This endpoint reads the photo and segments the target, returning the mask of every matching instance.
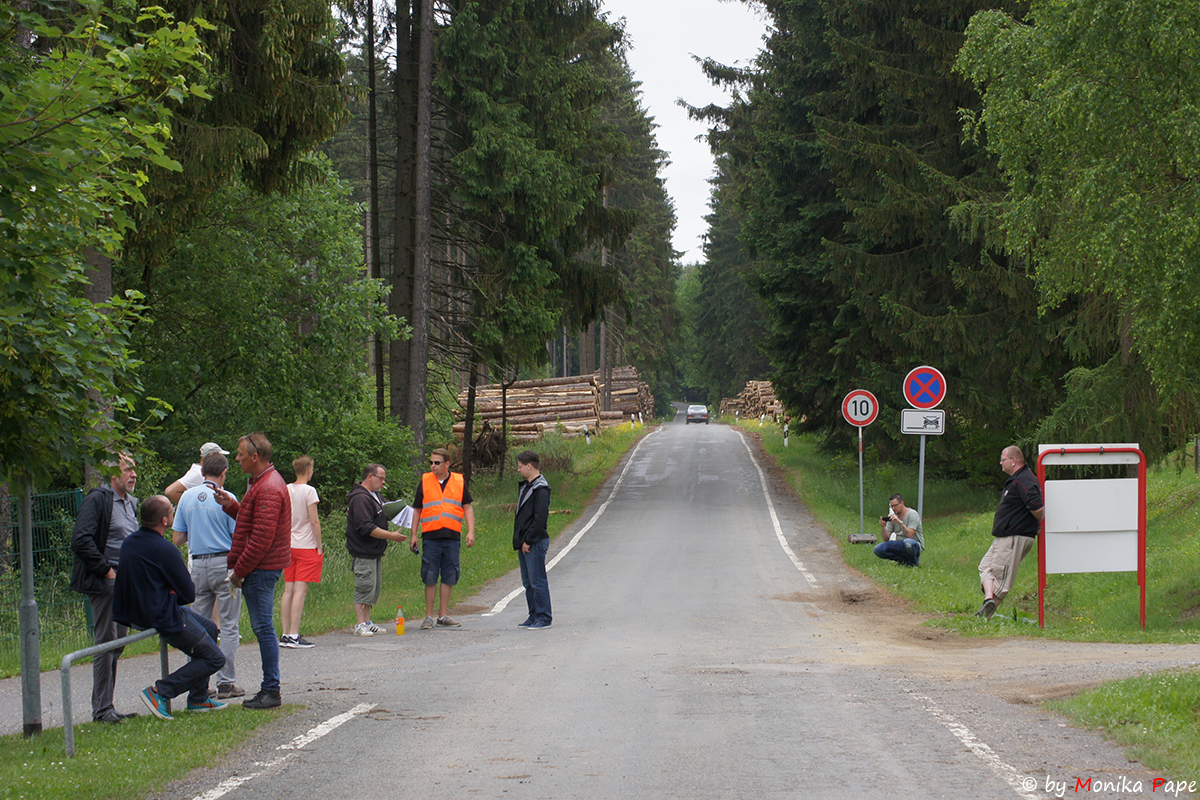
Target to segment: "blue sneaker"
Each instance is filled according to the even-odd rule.
[[[521,628],[529,628],[533,623],[535,621],[531,617],[526,619],[516,627]]]
[[[167,699],[158,694],[154,687],[148,687],[140,693],[141,699],[153,715],[161,719],[168,720],[174,719],[169,710]]]
[[[538,621],[533,623],[528,626],[527,630],[542,630],[547,629],[551,627],[551,622],[546,622]]]
[[[186,707],[189,712],[205,712],[227,708],[229,704],[210,697],[199,703],[188,702]]]

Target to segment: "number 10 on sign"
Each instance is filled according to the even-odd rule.
[[[867,390],[857,389],[847,394],[842,403],[842,412],[845,419],[851,424],[858,428],[859,479],[860,485],[860,534],[864,533],[863,472],[863,428],[875,421],[878,414],[879,405],[874,395]]]

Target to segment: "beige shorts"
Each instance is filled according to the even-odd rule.
[[[1001,601],[1011,590],[1015,582],[1018,568],[1023,559],[1034,547],[1037,540],[1031,537],[1021,536],[995,537],[979,565],[979,570],[981,585],[990,577],[993,582],[993,595],[997,602]]]
[[[370,559],[353,557],[352,562],[352,570],[355,577],[355,588],[353,602],[359,604],[373,606],[377,603],[381,590],[382,581],[381,562],[379,558]]]

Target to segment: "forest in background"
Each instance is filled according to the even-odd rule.
[[[282,467],[305,451],[318,461],[317,482],[348,488],[368,460],[414,468],[422,448],[443,445],[450,435],[450,406],[461,385],[634,364],[664,399],[673,395],[676,255],[670,244],[675,214],[658,173],[665,161],[625,59],[622,29],[594,3],[573,0],[335,5],[310,0],[232,5],[217,0],[147,12],[135,3],[5,5],[0,62],[7,78],[0,138],[6,165],[0,188],[6,288],[41,282],[1,311],[6,330],[0,470],[19,483],[77,485],[81,466],[120,446],[139,448],[144,486],[166,485],[208,439],[229,448],[250,429],[267,433]],[[148,36],[161,38],[154,59],[120,65]],[[79,302],[72,318],[47,290],[51,287]],[[30,447],[27,436],[40,425],[56,434]],[[85,69],[109,78],[79,91]],[[71,241],[53,240],[63,224],[76,226]],[[11,247],[17,239],[40,242],[41,249]],[[96,121],[110,126],[107,139],[94,133]],[[120,180],[91,179],[108,168]],[[85,353],[80,330],[96,341]]]
[[[948,432],[929,453],[935,469],[991,481],[996,451],[1010,441],[1138,441],[1154,460],[1200,428],[1194,369],[1200,355],[1197,186],[1200,7],[1179,2],[951,0],[865,4],[839,0],[749,0],[772,24],[761,54],[744,69],[704,61],[709,78],[736,91],[727,106],[697,108],[717,160],[703,263],[681,265],[671,243],[675,213],[659,173],[666,160],[625,59],[622,25],[587,0],[536,0],[330,4],[309,0],[231,5],[221,0],[153,7],[118,3],[6,3],[0,11],[0,283],[0,478],[43,487],[80,484],[80,467],[121,446],[142,448],[144,484],[165,485],[207,439],[230,445],[252,428],[266,432],[284,464],[302,451],[318,459],[318,481],[345,488],[365,460],[409,465],[420,450],[448,440],[452,402],[460,386],[635,365],[663,403],[679,396],[715,404],[754,378],[771,378],[795,425],[841,447],[854,433],[840,418],[840,399],[852,388],[871,388],[884,406],[869,440],[882,458],[911,456],[916,442],[899,434],[900,380],[913,365],[934,364],[948,377]]]
[[[861,3],[848,0],[763,0],[772,28],[759,58],[744,69],[707,61],[707,75],[739,93],[728,106],[691,109],[711,124],[709,140],[718,160],[706,261],[680,285],[692,381],[706,387],[710,398],[733,395],[760,366],[748,343],[757,340],[796,429],[815,432],[830,446],[849,447],[854,430],[841,419],[840,401],[853,388],[873,390],[882,410],[868,437],[883,458],[914,456],[917,440],[899,433],[902,379],[913,366],[933,364],[947,376],[947,432],[929,452],[934,467],[954,475],[994,480],[996,452],[1011,442],[1139,442],[1152,462],[1185,444],[1200,427],[1195,365],[1200,362],[1200,160],[1200,72],[1200,8],[1193,3],[1126,0],[934,0],[930,2]]]

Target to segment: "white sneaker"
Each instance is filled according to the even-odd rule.
[[[371,634],[384,633],[384,629],[372,622],[368,621],[366,624],[371,633]]]
[[[354,629],[354,633],[359,636],[373,636],[377,630],[372,630],[372,626],[371,623],[357,623]]]

